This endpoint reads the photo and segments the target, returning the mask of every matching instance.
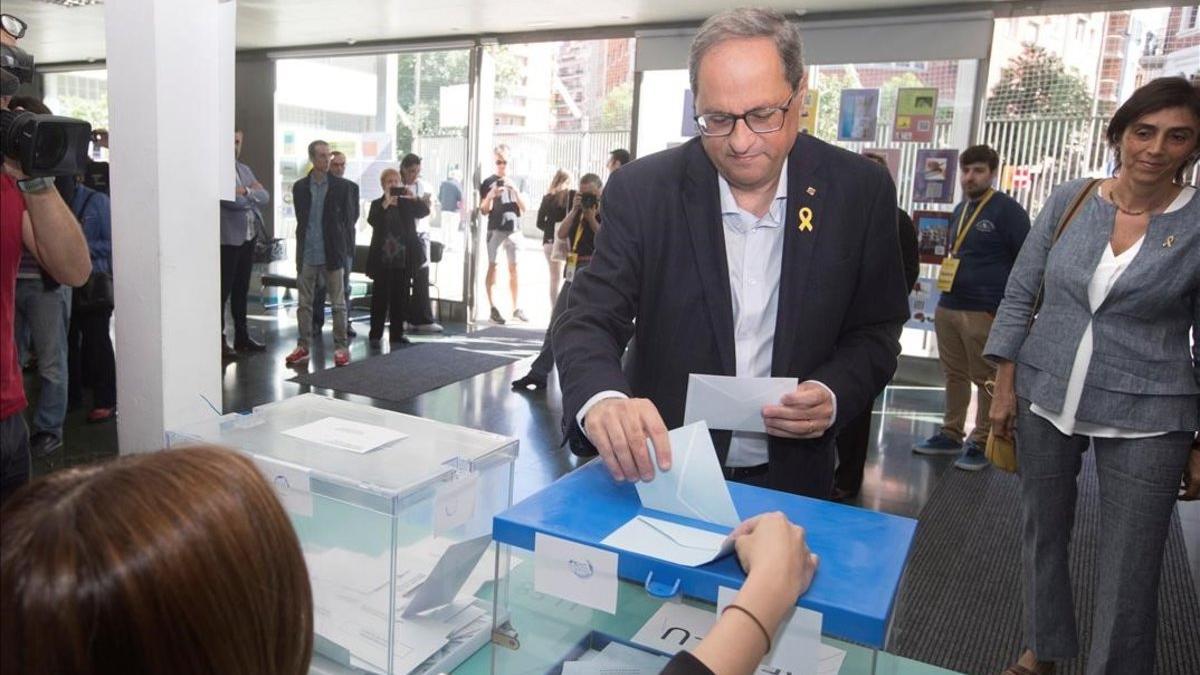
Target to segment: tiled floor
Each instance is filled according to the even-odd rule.
[[[514,393],[508,383],[525,372],[527,362],[519,362],[442,388],[401,404],[319,390],[334,396],[474,428],[519,437],[521,445],[516,470],[514,500],[520,500],[580,464],[561,444],[559,392],[554,384],[542,393]],[[876,403],[872,447],[866,467],[863,490],[856,503],[867,508],[916,518],[953,458],[915,457],[910,450],[914,441],[928,437],[938,425],[945,396],[940,388],[891,386]],[[241,411],[310,390],[287,380],[295,374],[284,366],[282,357],[292,349],[296,333],[294,314],[288,310],[253,317],[251,329],[270,346],[265,353],[240,358],[224,365],[224,411]],[[51,459],[34,462],[37,473],[112,456],[117,452],[115,424],[84,425],[85,410],[70,413],[65,433],[66,448]],[[1200,580],[1200,502],[1180,505],[1193,575]],[[351,346],[353,359],[365,359],[371,354],[365,338],[366,324],[358,321],[360,335]],[[324,348],[314,349],[312,369],[332,361],[331,339],[326,328]],[[34,378],[26,374],[27,386],[36,397]]]

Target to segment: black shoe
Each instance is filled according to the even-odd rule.
[[[391,346],[400,345],[408,345],[412,344],[408,338],[404,336],[400,336],[395,339],[390,339],[389,341]]]
[[[44,458],[53,454],[63,446],[62,440],[57,436],[49,432],[38,432],[33,435],[30,440],[30,449],[31,455],[35,458]]]
[[[266,350],[266,346],[248,337],[246,337],[235,341],[234,349],[238,352],[262,352]]]
[[[529,390],[531,386],[534,391],[545,389],[547,386],[547,380],[544,378],[539,378],[531,373],[511,383],[512,389],[517,391],[524,390]]]
[[[500,325],[504,325],[506,322],[504,318],[500,313],[497,308],[493,307],[492,306],[490,314],[490,322]]]
[[[347,337],[349,338],[353,338],[357,337],[357,332],[352,328],[348,327],[347,330]]]
[[[830,497],[830,500],[836,502],[845,502],[853,499],[857,497],[859,493],[857,490],[853,491],[846,490],[835,486]]]

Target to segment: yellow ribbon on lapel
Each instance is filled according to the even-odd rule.
[[[812,222],[813,216],[813,211],[808,207],[803,207],[799,209],[798,216],[800,221],[798,227],[800,231],[812,231],[814,227]]]

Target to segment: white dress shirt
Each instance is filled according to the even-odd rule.
[[[1080,434],[1092,437],[1133,439],[1154,437],[1166,434],[1168,430],[1145,432],[1093,423],[1076,421],[1076,417],[1094,348],[1092,322],[1089,321],[1079,345],[1069,378],[1061,413],[1055,413],[1036,404],[1031,404],[1031,412],[1050,422],[1064,435]],[[1088,290],[1089,306],[1093,314],[1101,307],[1112,288],[1136,257],[1144,244],[1145,234],[1136,243],[1119,255],[1115,255],[1110,244],[1105,246],[1102,257],[1089,283]],[[1167,213],[1183,208],[1196,194],[1196,188],[1185,187],[1165,211]]]
[[[718,183],[730,284],[734,326],[736,377],[770,377],[782,265],[787,199],[787,160],[784,161],[775,196],[767,211],[761,218],[739,207],[727,181],[718,174]],[[725,466],[736,467],[757,466],[768,462],[768,434],[734,431]],[[597,402],[609,398],[625,397],[621,392],[603,391],[591,397],[576,417],[581,429],[587,413]],[[825,384],[813,381],[827,390],[833,398],[836,419],[836,396]]]

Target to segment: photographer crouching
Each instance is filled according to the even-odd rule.
[[[27,24],[12,15],[0,13],[0,151],[4,162],[0,182],[0,504],[30,479],[31,465],[28,431],[21,413],[26,403],[14,338],[14,315],[17,272],[23,251],[28,250],[41,268],[62,285],[80,286],[87,282],[91,271],[90,255],[82,229],[55,187],[54,176],[80,174],[84,166],[91,125],[77,120],[33,113],[22,110],[9,110],[8,105],[21,83],[33,81],[33,57],[15,44],[25,33]]]

